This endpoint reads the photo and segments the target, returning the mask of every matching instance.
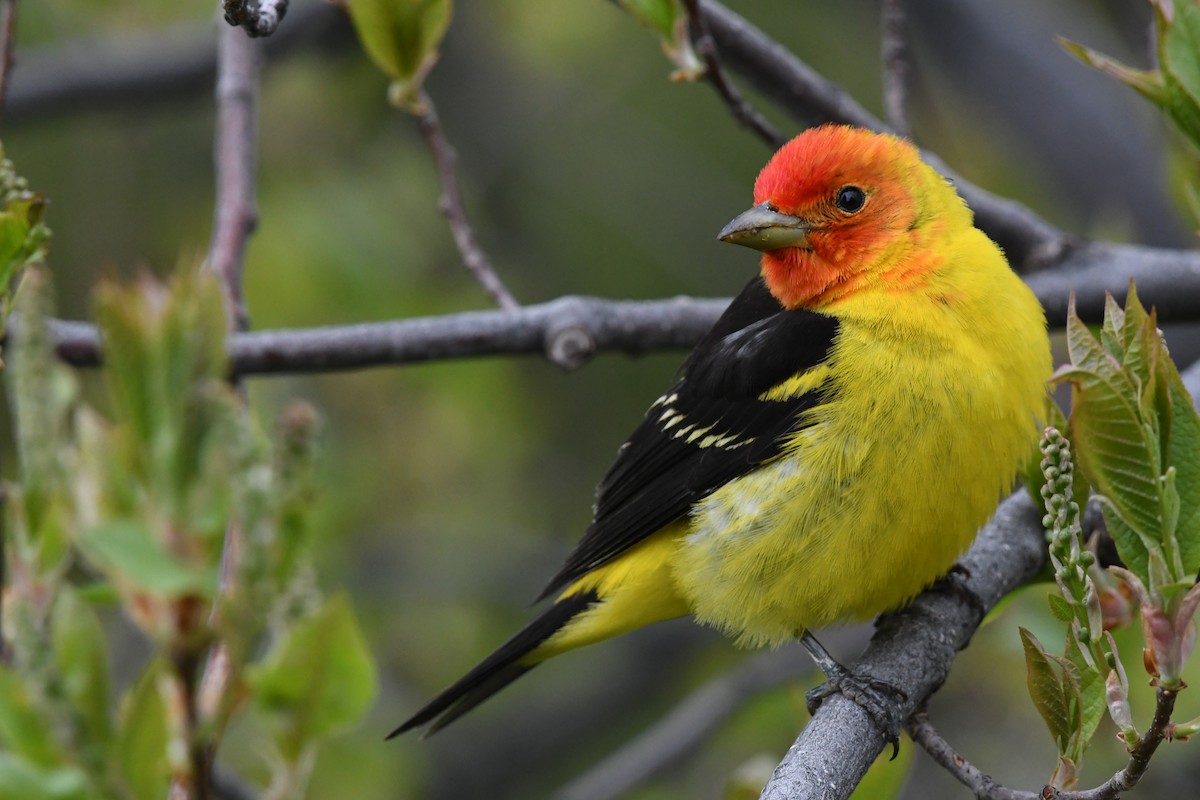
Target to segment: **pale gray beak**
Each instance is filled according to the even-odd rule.
[[[807,235],[812,226],[803,219],[778,212],[766,201],[742,213],[726,225],[718,235],[719,240],[763,251],[768,251],[792,247],[809,249]]]

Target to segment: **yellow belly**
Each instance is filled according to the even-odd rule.
[[[860,329],[844,325],[832,401],[812,412],[810,422],[783,457],[722,488],[694,506],[687,535],[679,540],[673,567],[677,584],[699,621],[720,628],[745,645],[779,644],[805,630],[844,620],[862,620],[904,604],[949,569],[1011,486],[1016,466],[1034,444],[1049,358],[1017,340],[1015,354],[993,342],[963,343],[914,354],[909,343],[881,341],[878,330]]]

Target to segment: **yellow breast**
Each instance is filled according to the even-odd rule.
[[[747,644],[779,644],[803,631],[839,621],[864,619],[903,604],[948,570],[1011,487],[1017,466],[1036,443],[1051,363],[1041,307],[987,238],[972,227],[943,252],[952,268],[919,293],[862,292],[832,308],[842,323],[824,377],[828,401],[811,411],[783,456],[714,492],[694,507],[686,535],[680,540],[673,565],[676,582],[700,621],[715,625]]]

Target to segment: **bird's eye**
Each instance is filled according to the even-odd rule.
[[[854,214],[861,210],[865,203],[866,195],[863,190],[855,186],[845,186],[840,189],[837,194],[835,200],[836,205],[839,210],[847,214]]]

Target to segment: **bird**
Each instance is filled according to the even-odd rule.
[[[656,622],[689,615],[747,647],[776,646],[799,638],[831,679],[847,676],[811,633],[839,622],[862,621],[904,605],[950,570],[1013,484],[1019,464],[1035,450],[1044,415],[1051,358],[1044,311],[997,246],[974,225],[972,212],[949,181],[922,160],[918,149],[905,138],[829,123],[803,131],[776,151],[755,180],[753,206],[726,225],[718,239],[761,251],[760,269],[684,360],[670,388],[652,403],[597,488],[591,524],[537,599],[552,601],[538,616],[388,735],[424,727],[426,736],[442,728],[546,660]]]

